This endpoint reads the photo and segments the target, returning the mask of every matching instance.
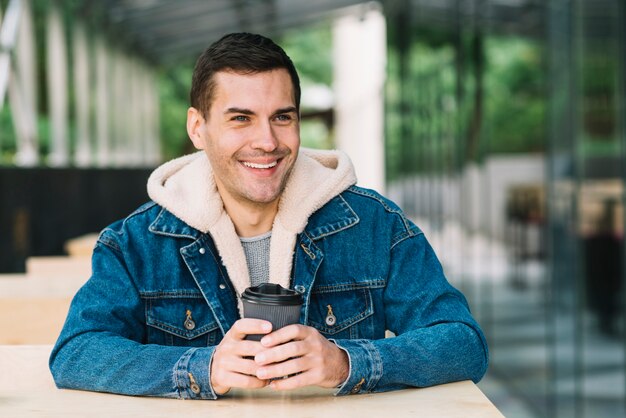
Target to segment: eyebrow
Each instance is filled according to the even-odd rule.
[[[295,106],[284,107],[286,108],[277,109],[274,113],[274,115],[288,113],[297,112],[297,110]]]
[[[243,108],[232,107],[225,110],[224,114],[234,114],[232,113],[247,115],[252,115],[256,114],[252,110]],[[276,110],[273,114],[275,115],[287,113],[297,112],[297,110],[295,106],[288,106],[290,107],[281,108]]]
[[[232,108],[228,108],[224,113],[225,114],[229,114],[233,113],[249,115],[254,115],[254,112],[251,110],[242,108],[230,107]]]

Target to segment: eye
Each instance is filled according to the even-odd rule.
[[[292,116],[288,114],[280,114],[275,117],[275,118],[277,121],[284,122],[290,121],[292,120]]]
[[[240,122],[244,122],[249,120],[250,119],[246,116],[242,115],[235,115],[231,120]]]

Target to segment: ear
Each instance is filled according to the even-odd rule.
[[[187,114],[187,121],[186,126],[188,135],[194,145],[196,149],[205,149],[204,134],[206,129],[205,126],[205,120],[203,116],[200,111],[193,107],[189,107]]]

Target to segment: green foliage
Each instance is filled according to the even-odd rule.
[[[286,33],[277,41],[283,48],[293,61],[297,69],[303,85],[309,83],[321,83],[330,86],[332,82],[332,34],[329,24],[321,24],[321,25],[304,28],[297,28]]]
[[[528,40],[520,38],[489,38],[487,42],[487,58],[489,64],[485,76],[486,108],[485,122],[488,126],[490,134],[487,152],[494,153],[537,152],[545,150],[546,141],[546,97],[544,92],[545,76],[543,67],[541,46]]]
[[[187,110],[189,106],[188,94],[191,82],[191,78],[193,69],[189,66],[181,66],[163,70],[158,77],[159,101],[160,134],[163,159],[170,159],[192,151],[191,143],[187,135],[186,128],[186,120]]]
[[[419,172],[426,172],[454,166],[456,158],[456,148],[455,137],[457,110],[455,102],[454,51],[450,45],[434,48],[425,42],[415,41],[403,58],[391,44],[388,55],[388,75],[386,89],[386,167],[388,180],[404,175]],[[400,78],[404,71],[405,79]]]
[[[437,33],[434,40],[429,39],[429,32],[420,31],[414,34],[415,38],[403,62],[394,44],[390,44],[388,65],[386,131],[387,176],[389,180],[411,173],[453,171],[460,169],[465,163],[470,129],[475,113],[480,116],[479,153],[476,157],[480,159],[491,153],[539,152],[544,150],[546,142],[546,117],[545,72],[541,44],[519,37],[487,37],[484,43],[483,101],[481,109],[476,113],[476,66],[474,62],[465,62],[462,68],[457,67],[457,48],[464,48],[463,55],[467,61],[473,56],[467,49],[472,45],[466,35],[457,46]],[[406,75],[404,81],[400,78],[403,67]]]
[[[5,103],[0,114],[0,165],[8,165],[12,163],[13,156],[15,152],[16,142],[15,133],[11,117],[11,113],[9,107]]]
[[[328,149],[333,147],[331,134],[323,122],[319,120],[302,120],[300,127],[301,145],[304,147],[318,149]]]

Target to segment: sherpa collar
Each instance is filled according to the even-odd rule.
[[[244,252],[231,219],[225,211],[213,177],[213,171],[203,150],[199,152],[172,160],[157,168],[148,179],[148,193],[150,198],[190,226],[202,232],[210,234],[213,239],[239,297],[249,284],[250,280]],[[340,151],[324,151],[301,148],[297,159],[279,204],[279,209],[274,221],[270,246],[270,282],[289,287],[290,275],[296,238],[304,229],[310,215],[347,188],[356,183],[354,168],[348,156]]]

